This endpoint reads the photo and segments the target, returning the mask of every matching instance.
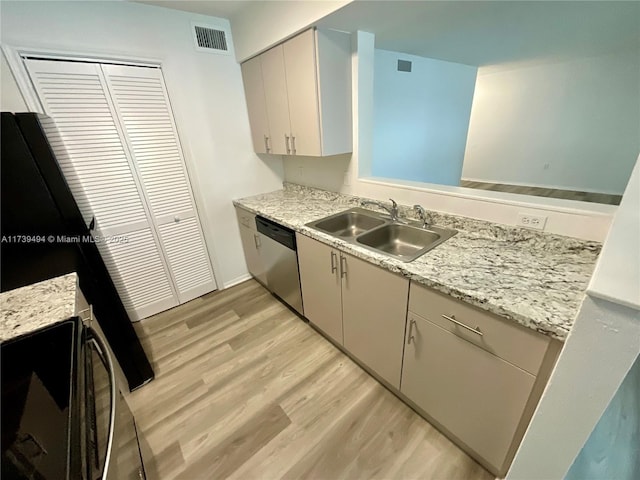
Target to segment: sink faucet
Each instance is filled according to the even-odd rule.
[[[428,216],[424,209],[421,205],[416,204],[413,208],[422,222],[422,228],[428,228],[430,225],[430,221]]]
[[[382,203],[378,201],[372,200],[361,200],[361,206],[363,207],[369,205],[374,205],[387,211],[391,217],[391,221],[399,221],[399,215],[397,203],[393,199],[389,199],[392,205],[389,207]]]

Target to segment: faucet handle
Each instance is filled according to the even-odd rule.
[[[397,210],[397,205],[396,201],[390,198],[389,199],[392,205],[392,208]]]
[[[425,210],[421,205],[417,204],[413,206],[413,208],[417,213],[419,218],[421,219],[423,223],[422,227],[425,228],[429,227],[430,221]]]

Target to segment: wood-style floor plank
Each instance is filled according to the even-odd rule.
[[[147,472],[150,479],[274,479],[278,478],[351,479],[491,479],[491,475],[257,283],[251,280],[224,291],[212,293],[137,323],[135,327],[155,369],[156,380],[127,396],[143,439]]]

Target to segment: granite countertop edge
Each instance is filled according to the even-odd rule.
[[[65,321],[75,315],[76,303],[77,273],[67,274],[15,289],[0,294],[0,343],[16,339],[40,329]]]
[[[536,232],[525,232],[525,234],[535,235],[538,241],[548,241],[555,244],[564,242],[570,244],[570,248],[590,250],[592,254],[583,270],[588,271],[588,275],[581,271],[580,291],[572,291],[571,306],[563,307],[562,315],[558,314],[554,320],[544,314],[528,315],[509,307],[509,302],[493,301],[480,293],[476,294],[464,290],[442,280],[441,275],[428,275],[423,272],[417,272],[420,268],[420,263],[406,263],[347,242],[341,239],[306,226],[305,224],[332,214],[322,211],[314,218],[305,218],[303,224],[295,221],[292,214],[273,212],[264,207],[270,200],[277,201],[281,195],[295,195],[296,200],[303,202],[307,196],[314,202],[330,202],[329,212],[335,213],[358,205],[358,198],[297,185],[285,184],[284,189],[273,192],[235,200],[233,204],[257,215],[265,217],[293,230],[392,272],[399,274],[411,280],[462,301],[560,341],[565,341],[575,319],[579,305],[584,297],[587,284],[601,246],[598,242],[592,242]],[[524,229],[496,225],[470,219],[470,222],[484,223],[494,229],[503,229],[510,228],[516,232],[516,239],[511,243],[518,243],[517,232]],[[458,243],[476,239],[468,232],[458,231]],[[444,246],[446,242],[426,254],[422,258]],[[491,253],[499,257],[497,245]],[[539,294],[543,296],[546,292],[539,288]],[[461,268],[451,264],[452,269]],[[531,289],[535,287],[533,279]],[[555,309],[561,309],[558,303]],[[300,202],[300,210],[304,208]],[[313,198],[318,195],[323,198]]]

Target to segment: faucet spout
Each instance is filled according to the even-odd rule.
[[[360,204],[363,207],[370,205],[374,205],[387,211],[391,217],[392,221],[399,221],[399,213],[397,203],[393,199],[389,199],[391,202],[391,207],[388,206],[378,201],[374,200],[362,200]]]

